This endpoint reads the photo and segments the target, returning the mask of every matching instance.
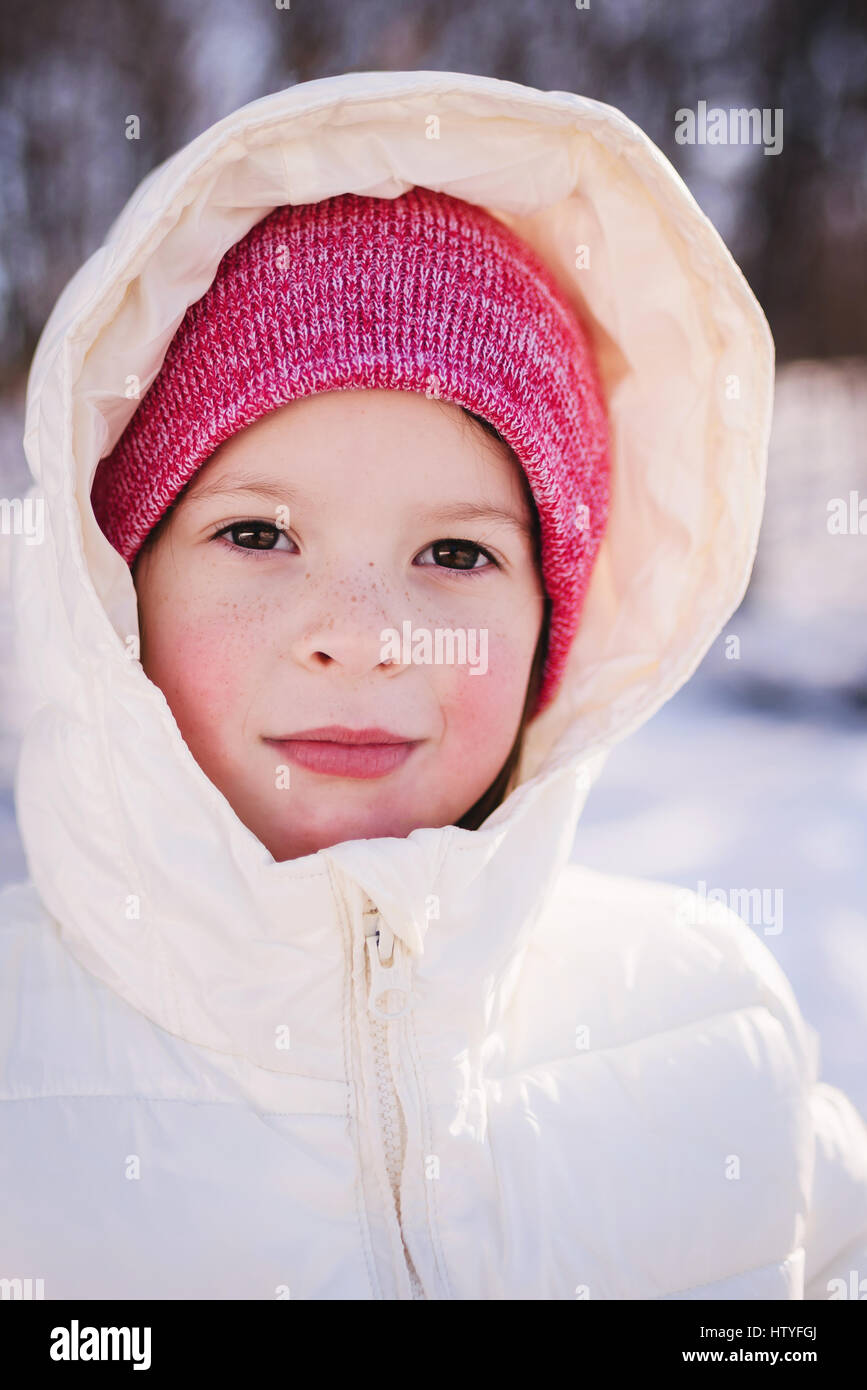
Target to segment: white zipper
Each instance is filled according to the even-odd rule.
[[[369,1025],[373,1051],[378,1105],[384,1144],[385,1164],[391,1189],[395,1217],[400,1231],[412,1299],[424,1299],[425,1295],[405,1242],[401,1223],[400,1188],[406,1142],[406,1126],[395,1083],[389,1055],[389,1028],[392,1022],[410,1012],[414,1002],[408,973],[403,961],[402,947],[382,920],[376,906],[367,897],[364,913],[364,930],[370,982],[367,1003]]]

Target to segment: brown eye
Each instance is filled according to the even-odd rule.
[[[432,543],[423,553],[432,552],[435,559],[435,567],[456,571],[470,571],[481,572],[493,566],[498,568],[497,563],[489,553],[477,544],[462,539],[449,539]],[[483,556],[491,563],[479,566],[478,561]]]
[[[289,541],[288,535],[273,523],[257,519],[235,523],[223,528],[215,534],[215,539],[220,539],[231,549],[248,553],[260,553],[276,550],[281,539]],[[285,554],[288,548],[281,545],[281,549]]]

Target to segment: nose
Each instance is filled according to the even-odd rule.
[[[395,673],[401,669],[401,663],[393,658],[394,642],[389,647],[388,634],[396,631],[399,635],[406,610],[396,615],[394,603],[383,600],[381,587],[367,579],[360,582],[344,579],[328,585],[320,585],[308,597],[310,606],[304,614],[291,646],[295,661],[309,670],[321,670],[328,667],[340,668],[347,676],[358,678],[375,671]]]

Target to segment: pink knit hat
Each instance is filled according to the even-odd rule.
[[[485,210],[460,198],[416,186],[394,199],[347,193],[311,204],[278,206],[226,252],[207,292],[187,309],[155,378],[113,450],[98,465],[90,495],[96,519],[107,538],[131,566],[148,534],[219,444],[270,411],[298,398],[335,389],[388,388],[422,392],[455,403],[489,420],[512,447],[523,467],[539,513],[544,587],[552,602],[547,658],[534,715],[550,702],[558,686],[607,519],[609,496],[608,430],[604,403],[590,344],[575,313],[542,261],[523,240]]]

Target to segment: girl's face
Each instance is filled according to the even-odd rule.
[[[415,828],[455,824],[497,777],[516,737],[544,609],[544,593],[534,560],[531,515],[514,459],[456,406],[403,390],[342,390],[310,396],[271,412],[221,445],[200,469],[152,543],[142,550],[132,570],[139,605],[142,668],[165,695],[182,736],[205,773],[278,862],[352,839],[407,836]],[[366,748],[303,739],[306,732],[335,725],[352,731],[377,730]],[[403,742],[382,747],[382,730]]]

